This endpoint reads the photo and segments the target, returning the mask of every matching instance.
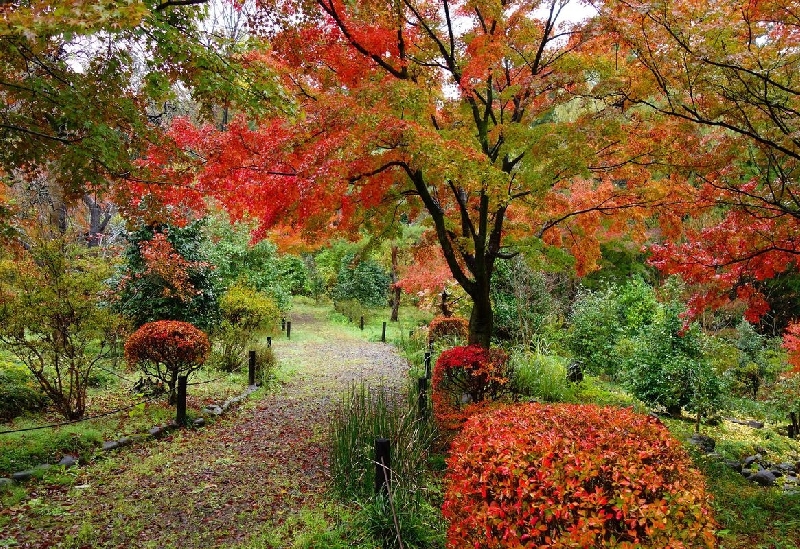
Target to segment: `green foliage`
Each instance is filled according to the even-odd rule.
[[[212,266],[205,254],[203,228],[204,221],[198,220],[181,227],[163,224],[152,225],[141,227],[128,235],[128,245],[125,254],[125,264],[116,278],[115,309],[131,320],[135,327],[158,320],[175,320],[191,323],[203,329],[210,329],[218,320],[218,297],[216,277]],[[162,249],[151,258],[142,252],[149,243],[165,237],[170,247],[169,251]]]
[[[715,527],[701,475],[694,469],[684,449],[655,418],[625,409],[580,405],[550,405],[528,404],[512,406],[471,417],[451,447],[443,514],[449,522],[448,548],[533,547],[717,547]]]
[[[0,360],[0,421],[7,421],[25,413],[40,410],[47,405],[48,399],[42,392],[38,384],[26,367],[9,361]]]
[[[444,524],[440,514],[420,493],[401,489],[393,491],[391,499],[383,493],[377,495],[362,503],[360,509],[354,516],[354,527],[357,532],[363,532],[371,542],[370,546],[379,546],[385,549],[398,549],[402,547],[410,549],[425,549],[442,546],[444,541]],[[402,541],[401,547],[397,535]]]
[[[621,339],[635,337],[643,331],[654,319],[658,306],[653,289],[642,280],[637,278],[618,288],[610,286],[602,290],[585,293],[578,298],[574,305],[570,316],[571,324],[567,342],[574,355],[582,361],[587,371],[615,376],[618,372],[619,364],[619,352],[617,346]]]
[[[578,387],[567,380],[567,359],[560,357],[543,354],[537,351],[517,350],[510,355],[510,389],[513,394],[546,402],[555,402],[574,401],[577,397]]]
[[[365,317],[365,321],[371,317],[371,311],[356,299],[343,299],[334,302],[334,310],[338,313],[347,318],[348,321],[353,322],[359,322],[361,317]]]
[[[222,319],[213,334],[216,345],[211,361],[224,371],[232,371],[240,367],[246,359],[246,353],[260,336],[274,335],[280,316],[280,312],[275,301],[265,294],[242,284],[234,284],[220,299],[220,314]]]
[[[635,397],[651,405],[663,406],[670,413],[679,413],[681,408],[686,406],[705,415],[714,411],[721,405],[722,387],[721,382],[703,353],[703,336],[698,326],[694,324],[687,328],[679,315],[683,308],[675,304],[667,304],[661,308],[653,323],[644,328],[640,336],[631,341],[630,355],[625,358],[625,370],[621,377],[625,385]]]
[[[737,361],[727,372],[734,380],[734,389],[740,394],[747,394],[754,399],[758,398],[760,388],[764,385],[774,383],[783,366],[780,353],[768,347],[768,339],[756,332],[755,328],[743,318],[736,328],[736,339],[734,343],[737,353]]]
[[[556,275],[533,271],[520,255],[512,260],[497,262],[492,277],[491,294],[494,316],[494,336],[503,340],[509,340],[519,344],[527,344],[546,331],[549,325],[558,324],[566,309],[565,305],[557,296],[565,293],[554,291],[553,287],[561,279]]]
[[[309,295],[311,291],[311,282],[309,276],[308,267],[303,259],[298,255],[285,254],[280,257],[278,261],[278,269],[281,284],[286,288],[291,295]]]
[[[32,238],[28,249],[18,250],[14,257],[0,260],[0,340],[29,370],[58,411],[68,420],[83,417],[86,406],[86,392],[91,371],[96,364],[109,356],[114,332],[120,325],[118,318],[106,307],[100,306],[101,294],[105,288],[104,282],[110,274],[110,264],[95,251],[76,244],[67,234],[49,238],[43,235]]]
[[[55,463],[66,453],[74,455],[87,455],[104,440],[101,432],[85,423],[56,428],[18,433],[7,434],[0,436],[0,474],[5,475],[31,468],[43,463]]]
[[[389,285],[391,281],[389,274],[377,263],[371,260],[356,261],[355,254],[347,254],[341,261],[336,284],[332,292],[332,296],[336,301],[345,300],[355,300],[365,306],[383,306],[387,305]]]
[[[229,288],[237,283],[247,285],[267,294],[275,300],[282,312],[290,308],[291,294],[305,294],[307,274],[304,263],[296,256],[280,256],[275,244],[265,239],[251,243],[252,224],[242,221],[232,224],[223,213],[216,213],[208,218],[203,230],[207,236],[202,242],[202,249],[209,262],[215,266],[215,275],[221,288]]]
[[[252,348],[255,352],[256,380],[258,385],[265,386],[269,384],[274,377],[278,363],[277,359],[272,348],[262,342],[253,344]]]
[[[324,294],[331,293],[336,286],[338,275],[345,257],[355,255],[358,249],[358,244],[339,239],[332,242],[329,246],[322,249],[314,255],[310,262],[309,273],[311,280],[311,285],[312,295],[318,298]]]
[[[412,492],[423,487],[423,474],[433,433],[429,423],[420,419],[417,414],[415,393],[410,388],[407,397],[393,394],[383,387],[372,388],[361,384],[352,386],[337,405],[331,417],[331,436],[332,448],[330,462],[333,490],[338,497],[345,501],[365,501],[372,497],[374,490],[374,445],[376,437],[390,439],[393,477],[404,489]]]

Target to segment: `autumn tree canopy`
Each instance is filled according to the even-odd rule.
[[[800,83],[797,77],[800,66],[800,3],[793,1],[756,0],[725,2],[686,0],[670,0],[654,3],[635,0],[610,0],[597,3],[603,28],[620,49],[618,73],[606,91],[631,108],[649,112],[652,122],[680,121],[684,132],[701,136],[700,149],[685,157],[683,169],[691,186],[691,198],[675,211],[683,217],[681,238],[654,249],[654,262],[667,273],[678,273],[701,289],[689,305],[696,314],[707,306],[719,306],[737,297],[749,302],[748,319],[755,320],[770,308],[760,290],[761,282],[797,267],[800,250],[800,199],[798,181],[800,174]]]
[[[606,222],[609,212],[641,213],[635,209],[658,194],[630,158],[646,155],[618,147],[624,121],[618,112],[578,97],[594,85],[586,63],[601,73],[613,62],[608,51],[593,50],[592,22],[572,23],[564,19],[565,1],[371,1],[357,5],[337,0],[262,2],[252,25],[272,47],[268,59],[297,108],[297,116],[272,118],[257,125],[240,117],[224,131],[179,120],[171,132],[178,147],[191,153],[176,163],[167,150],[152,150],[146,164],[149,169],[166,166],[163,178],[182,184],[182,203],[201,205],[200,197],[211,195],[221,200],[235,216],[250,215],[260,218],[263,227],[303,232],[310,237],[331,232],[376,231],[397,220],[401,212],[411,219],[428,219],[451,273],[473,300],[469,341],[488,345],[493,323],[489,289],[495,262],[527,248],[561,245],[573,252],[579,273],[591,269],[598,256],[597,239],[601,233],[631,229],[621,217]],[[150,187],[132,193],[159,192]],[[194,189],[194,202],[185,189]]]

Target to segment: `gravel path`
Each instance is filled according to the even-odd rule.
[[[259,400],[249,402],[229,416],[205,428],[177,433],[167,438],[123,450],[77,471],[78,477],[73,488],[53,486],[32,490],[29,500],[13,510],[13,521],[0,532],[0,539],[17,539],[17,547],[199,548],[232,547],[285,521],[300,509],[319,500],[327,482],[326,419],[333,403],[353,380],[400,387],[406,375],[406,362],[387,344],[365,342],[351,331],[323,321],[318,310],[304,309],[293,315],[292,339],[275,338],[274,349],[284,371],[290,372],[287,382]]]

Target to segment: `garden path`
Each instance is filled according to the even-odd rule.
[[[274,339],[274,349],[280,362],[284,383],[268,393],[256,393],[234,413],[204,428],[179,432],[159,441],[151,441],[107,455],[88,466],[75,469],[77,476],[73,487],[44,486],[34,494],[1,538],[16,538],[19,547],[196,548],[250,546],[247,540],[259,537],[309,505],[319,501],[327,483],[326,415],[349,383],[362,379],[400,386],[406,373],[406,362],[387,344],[367,342],[354,330],[325,321],[323,311],[307,307],[293,313],[291,340],[282,336]]]

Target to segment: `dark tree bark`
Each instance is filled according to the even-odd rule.
[[[390,321],[394,322],[398,321],[401,292],[401,288],[397,286],[398,278],[398,248],[396,245],[392,245],[391,250],[391,314]]]

